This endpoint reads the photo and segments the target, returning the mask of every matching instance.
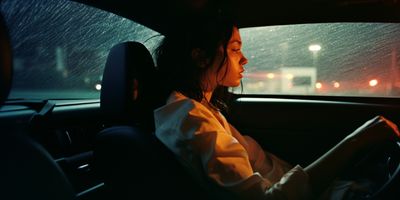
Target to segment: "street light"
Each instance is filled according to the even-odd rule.
[[[340,83],[335,81],[334,80],[333,85],[335,88],[339,88],[340,87]]]
[[[96,84],[95,86],[96,90],[100,91],[102,87],[101,84]]]
[[[321,50],[321,46],[317,44],[313,44],[308,46],[310,47],[308,48],[311,52],[316,53]]]
[[[376,87],[374,86],[378,85],[378,80],[377,79],[373,79],[369,81],[369,85],[372,87]]]
[[[317,53],[321,50],[321,46],[318,44],[311,44],[311,46],[310,44],[308,48],[313,54],[313,66],[316,67]]]
[[[315,86],[317,89],[321,89],[322,87],[322,83],[318,82],[315,84]]]
[[[276,76],[275,75],[274,73],[268,73],[267,76],[267,78],[272,79]]]

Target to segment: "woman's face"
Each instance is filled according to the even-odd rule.
[[[207,74],[209,86],[213,86],[211,87],[214,88],[219,85],[230,87],[236,87],[240,85],[240,82],[243,76],[244,66],[248,61],[241,51],[242,43],[239,31],[237,27],[234,27],[232,35],[227,45],[226,54],[227,52],[227,58],[220,69],[220,64],[224,57],[224,49],[222,45],[219,50],[209,71]]]

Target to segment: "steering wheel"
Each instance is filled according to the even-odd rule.
[[[399,191],[396,187],[400,181],[400,142],[396,140],[396,142],[389,143],[388,145],[381,149],[384,151],[379,151],[377,152],[382,152],[381,156],[383,157],[382,161],[384,161],[383,165],[385,170],[386,176],[384,181],[380,188],[373,193],[370,198],[373,199],[380,199],[384,196],[386,195],[385,199],[389,198],[388,194],[389,195],[393,195],[394,192],[398,192]]]
[[[345,178],[349,180],[352,188],[350,194],[352,199],[364,199],[368,200],[387,199],[393,198],[396,193],[400,194],[399,189],[394,186],[399,186],[400,180],[400,142],[395,142],[388,142],[383,145],[372,150],[367,154],[346,174]]]

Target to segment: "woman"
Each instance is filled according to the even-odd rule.
[[[241,51],[242,43],[238,28],[232,20],[218,13],[214,16],[208,15],[191,21],[191,24],[173,34],[168,35],[164,40],[158,51],[158,69],[163,78],[163,94],[167,96],[166,104],[155,110],[154,114],[155,118],[156,136],[175,154],[190,173],[197,177],[199,181],[207,179],[227,189],[232,191],[240,197],[256,199],[308,199],[312,197],[319,196],[338,175],[355,161],[357,156],[374,146],[400,135],[396,125],[382,116],[378,116],[368,121],[352,133],[319,159],[305,168],[298,166],[292,167],[272,154],[264,151],[252,138],[240,134],[233,126],[229,124],[220,111],[226,109],[225,98],[226,88],[240,86],[247,60]]]

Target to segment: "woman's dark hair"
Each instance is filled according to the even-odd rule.
[[[218,70],[222,70],[222,66],[227,60],[227,55],[226,51],[227,45],[231,37],[236,24],[232,15],[222,11],[221,9],[214,9],[204,13],[205,14],[196,13],[196,16],[191,16],[188,24],[180,24],[167,34],[156,51],[157,57],[157,69],[160,76],[160,82],[162,85],[162,96],[165,104],[166,97],[173,91],[177,91],[188,97],[200,102],[204,99],[202,84],[201,80],[204,74],[211,65],[221,45],[224,47],[224,56],[221,62]],[[222,110],[226,111],[227,107],[225,102],[228,94],[228,87],[219,86],[214,91],[211,101],[212,105]],[[199,59],[194,59],[192,54],[195,49],[199,50]],[[199,67],[199,60],[208,61],[205,66]]]

